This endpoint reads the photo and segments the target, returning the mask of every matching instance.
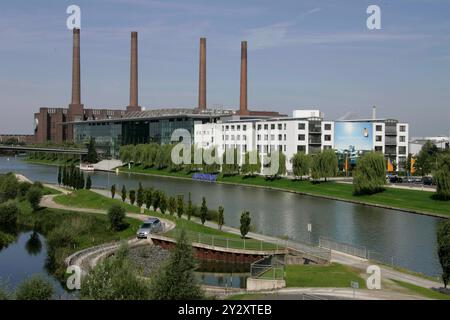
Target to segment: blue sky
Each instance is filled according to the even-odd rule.
[[[379,117],[397,118],[411,123],[411,135],[450,134],[450,0],[327,0],[234,1],[200,0],[152,1],[140,0],[36,1],[14,0],[0,3],[0,128],[0,133],[31,133],[33,114],[40,106],[65,107],[70,101],[71,59],[71,33],[66,27],[66,7],[71,4],[80,5],[82,13],[82,100],[86,107],[124,108],[129,98],[129,31],[139,31],[140,92],[139,103],[146,108],[196,106],[198,97],[198,45],[200,37],[207,36],[207,106],[237,107],[239,99],[240,40],[247,40],[249,48],[249,107],[256,110],[276,110],[290,115],[293,109],[316,107],[321,109],[329,120],[345,116],[362,117],[371,116],[371,105],[377,105]],[[370,3],[381,6],[382,29],[371,31],[366,28],[366,8]]]

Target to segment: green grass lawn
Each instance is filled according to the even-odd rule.
[[[362,203],[383,205],[395,208],[418,211],[432,214],[436,214],[450,217],[450,202],[433,200],[431,197],[432,193],[430,192],[415,190],[407,190],[391,188],[387,188],[384,192],[372,195],[362,196],[353,196],[353,185],[332,182],[313,184],[308,181],[296,181],[289,179],[280,179],[272,181],[268,181],[263,177],[257,176],[253,177],[231,176],[222,178],[221,174],[218,178],[218,182],[230,183],[264,187],[268,187],[320,196],[332,197],[336,199],[362,202]],[[170,172],[166,169],[160,170],[153,168],[144,168],[141,166],[132,166],[130,170],[126,167],[121,168],[121,172],[127,172],[142,173],[190,179],[192,175],[184,172]]]
[[[54,166],[65,166],[76,165],[79,163],[79,159],[60,160],[56,159],[57,160],[39,159],[26,159],[25,162],[33,164],[56,165]]]
[[[407,289],[415,293],[427,298],[439,300],[450,300],[450,295],[443,294],[427,288],[425,288],[408,283],[402,281],[394,280],[393,279],[394,282],[402,287]]]
[[[285,268],[285,278],[287,287],[351,287],[351,281],[357,281],[359,284],[359,288],[365,288],[365,282],[356,271],[354,271],[349,267],[333,263],[329,265],[287,265]]]
[[[239,249],[244,249],[244,240],[238,235],[222,231],[217,229],[202,225],[193,221],[178,218],[174,216],[153,211],[145,210],[145,214],[169,220],[176,223],[176,229],[169,231],[166,235],[170,237],[176,237],[178,230],[183,229],[187,231],[191,241],[199,242],[212,245],[214,236],[214,245]],[[112,199],[101,195],[92,191],[86,190],[79,190],[67,195],[58,195],[53,199],[56,203],[71,207],[99,209],[108,210],[114,204],[120,204],[129,212],[136,213],[140,213],[139,207],[127,203],[123,203],[120,199]],[[273,250],[277,248],[276,244],[267,243],[252,239],[245,239],[245,249],[254,250]],[[198,234],[201,234],[199,238]]]

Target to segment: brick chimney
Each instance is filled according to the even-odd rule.
[[[199,73],[199,100],[198,107],[199,111],[206,110],[207,107],[206,102],[206,38],[200,38],[200,52]]]
[[[248,100],[247,95],[247,42],[242,40],[241,45],[241,63],[240,84],[240,112],[238,112],[242,115],[248,115],[249,113],[247,105]]]
[[[131,50],[130,73],[130,102],[126,109],[127,112],[141,111],[141,107],[138,104],[138,32],[131,32]]]
[[[71,103],[69,106],[69,115],[72,121],[76,120],[80,120],[83,116],[83,106],[81,103],[81,95],[80,64],[80,29],[74,28],[73,31],[73,48],[72,71],[72,96]]]

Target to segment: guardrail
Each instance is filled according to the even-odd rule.
[[[250,269],[250,278],[260,279],[279,280],[284,280],[284,263],[272,255],[273,256],[268,256],[261,259],[251,264]]]
[[[336,241],[328,238],[320,237],[319,240],[319,247],[337,251],[345,253],[362,258],[367,259],[368,254],[367,252],[367,248],[362,246],[358,246],[345,243]]]

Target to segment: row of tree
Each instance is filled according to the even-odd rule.
[[[87,190],[91,189],[92,185],[92,180],[89,174],[85,179],[84,173],[78,169],[74,166],[67,167],[58,167],[58,175],[57,177],[58,185],[72,188],[76,190],[83,189],[87,189]]]

